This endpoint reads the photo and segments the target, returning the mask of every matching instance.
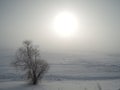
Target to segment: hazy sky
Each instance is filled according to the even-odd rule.
[[[105,52],[116,53],[120,53],[120,0],[0,0],[0,49],[13,49],[20,46],[23,40],[32,40],[34,43],[39,45],[41,50],[51,52],[64,52],[81,53],[81,51],[86,51]],[[77,33],[73,36],[75,37],[65,38],[61,38],[55,34],[54,29],[53,31],[52,26],[53,20],[57,13],[61,12],[63,11],[67,11],[72,13],[75,14],[79,22],[79,27]]]

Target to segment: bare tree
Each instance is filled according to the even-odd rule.
[[[38,80],[41,80],[44,75],[47,70],[48,72],[49,67],[48,63],[44,60],[42,60],[40,56],[40,52],[39,48],[38,48],[34,46],[33,46],[31,41],[26,40],[26,41],[23,42],[23,46],[21,48],[20,47],[16,53],[15,57],[15,61],[12,62],[14,66],[20,68],[20,69],[25,71],[26,73],[27,79],[31,81],[30,82],[34,85],[36,85],[38,82]]]

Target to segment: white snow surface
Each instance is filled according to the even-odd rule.
[[[28,85],[27,82],[21,81],[14,81],[4,82],[0,82],[0,90],[119,90],[120,88],[120,80],[118,79],[116,80],[89,80],[91,81],[87,80],[83,80],[85,81],[80,80],[76,80],[62,81],[42,81],[42,83],[40,83],[37,85],[36,86],[32,85]]]
[[[50,70],[49,71],[46,75],[42,82],[36,86],[28,85],[26,81],[20,81],[23,80],[23,72],[17,70],[10,65],[11,61],[14,60],[13,57],[9,56],[6,56],[6,54],[0,54],[0,90],[120,90],[120,55],[113,55],[101,56],[97,55],[89,56],[72,56],[50,55],[45,55],[44,59],[49,61],[50,66]]]

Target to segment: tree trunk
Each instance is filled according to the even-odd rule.
[[[32,81],[33,85],[36,85],[38,82],[37,78],[34,78]]]

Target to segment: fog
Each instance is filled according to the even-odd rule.
[[[7,50],[11,50],[15,51],[17,48],[21,46],[22,41],[26,40],[31,40],[35,44],[39,45],[40,47],[41,52],[48,53],[52,53],[56,56],[56,53],[62,53],[63,55],[68,54],[77,54],[77,55],[86,53],[88,54],[95,53],[101,53],[106,55],[111,54],[119,55],[120,53],[120,17],[120,1],[118,0],[115,1],[111,0],[100,1],[92,0],[93,1],[87,0],[57,0],[59,1],[53,0],[25,0],[20,1],[12,0],[1,0],[0,3],[0,52],[6,51]],[[54,30],[52,30],[52,25],[53,19],[57,13],[58,13],[65,10],[73,13],[77,16],[79,23],[79,27],[76,34],[72,37],[65,39],[67,38],[61,38],[55,34]]]

